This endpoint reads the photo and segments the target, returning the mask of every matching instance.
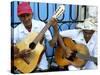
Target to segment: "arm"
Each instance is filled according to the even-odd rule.
[[[53,47],[54,47],[54,46],[57,41],[58,37],[58,32],[59,34],[58,29],[58,25],[57,27],[58,23],[57,25],[57,20],[55,19],[52,20],[52,24],[54,31],[54,35],[52,39],[52,40],[49,41],[50,46]]]
[[[13,29],[11,37],[12,41],[11,48],[12,57],[15,58],[19,57],[20,56],[24,56],[25,54],[25,56],[29,53],[30,49],[26,49],[28,50],[24,49],[23,51],[20,51],[18,47],[15,45],[23,39],[19,37],[20,35],[20,31],[21,27],[17,26],[17,27]],[[21,33],[24,39],[25,35],[24,34],[24,37],[22,33]]]

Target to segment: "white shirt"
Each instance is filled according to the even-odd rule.
[[[73,29],[71,30],[61,31],[60,34],[62,37],[69,37],[73,39],[73,41],[74,39],[76,43],[80,43],[84,44],[88,47],[90,55],[96,57],[97,57],[97,32],[95,31],[92,36],[88,43],[87,44],[83,35],[83,31],[82,33],[81,29]],[[82,68],[85,69],[95,69],[96,67],[96,66],[92,61],[88,61],[84,67]],[[79,68],[77,68],[71,65],[70,67],[69,65],[69,70],[79,70]]]
[[[29,33],[24,26],[23,23],[19,24],[14,30],[14,36],[11,37],[15,38],[13,40],[14,43],[20,42],[26,35],[27,37],[28,32]],[[31,32],[35,32],[39,33],[43,28],[45,25],[45,23],[40,21],[34,20],[32,18],[32,27]],[[43,69],[41,70],[48,69],[48,64],[45,53],[44,53],[38,66],[38,68]],[[49,42],[52,38],[50,32],[47,30],[45,33],[45,37]]]

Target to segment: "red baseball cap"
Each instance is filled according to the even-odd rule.
[[[29,4],[27,3],[29,2],[23,2],[19,4],[17,8],[17,14],[18,16],[22,14],[28,13],[32,13],[32,10]]]

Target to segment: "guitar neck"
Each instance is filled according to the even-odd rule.
[[[48,28],[51,26],[52,22],[52,20],[55,18],[51,18],[49,22],[48,20],[48,22],[45,26],[36,37],[29,45],[29,48],[34,49],[39,41],[41,41],[41,40],[43,37]]]
[[[86,57],[85,55],[78,53],[77,52],[76,56],[84,60],[89,61],[93,61],[97,66],[97,58],[92,56]]]
[[[43,37],[44,35],[47,30],[51,25],[51,22],[48,22],[45,26],[37,36],[34,40],[33,43],[34,41],[36,45],[37,44],[39,40],[40,41]]]

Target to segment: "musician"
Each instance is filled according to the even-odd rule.
[[[28,3],[29,2],[23,2],[19,4],[17,8],[17,14],[19,18],[22,23],[20,24],[15,28],[14,29],[14,34],[12,35],[14,47],[13,50],[14,48],[14,54],[15,56],[18,52],[19,54],[19,50],[16,46],[16,43],[20,42],[25,36],[27,36],[28,33],[33,32],[39,33],[43,28],[45,25],[45,23],[40,21],[38,21],[34,19],[32,19],[32,17],[34,13],[33,13],[31,8]],[[56,36],[58,35],[55,34],[56,32],[56,26],[54,26],[53,25],[56,25],[57,21],[56,23],[56,20],[55,20],[52,25],[53,27],[54,27],[55,32],[54,35],[54,37],[52,38],[50,33],[49,30],[47,30],[44,36],[44,38],[46,38],[52,47],[54,46],[55,42],[53,41],[56,41]],[[44,71],[48,70],[48,62],[46,57],[45,52],[44,53],[39,64],[38,65],[37,71],[38,70]],[[25,56],[29,53],[25,52],[29,50],[24,50],[22,53],[23,56]]]
[[[73,39],[76,43],[80,43],[84,44],[88,47],[90,55],[96,57],[97,57],[97,8],[92,6],[93,7],[88,7],[88,15],[89,15],[87,19],[84,19],[86,20],[82,23],[77,24],[76,27],[78,29],[67,30],[59,32],[61,33],[59,34],[63,37],[69,37]],[[96,69],[96,64],[95,66],[94,62],[90,61],[88,61],[82,69]],[[72,70],[80,70],[80,68],[76,68],[75,66],[71,65],[67,67],[69,68],[67,69]]]

